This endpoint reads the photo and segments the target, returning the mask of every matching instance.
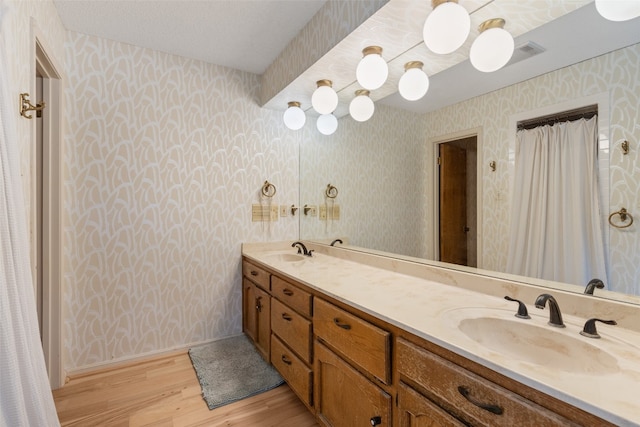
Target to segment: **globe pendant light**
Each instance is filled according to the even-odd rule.
[[[595,0],[595,5],[598,12],[602,17],[612,21],[626,21],[640,16],[640,0]]]
[[[332,114],[325,114],[318,117],[316,125],[318,130],[324,135],[331,135],[337,130],[338,124],[337,118]]]
[[[420,61],[411,61],[404,64],[405,72],[400,78],[398,87],[400,95],[406,100],[413,101],[420,99],[425,95],[429,87],[429,79],[422,69],[424,64]]]
[[[356,77],[359,84],[364,88],[370,90],[374,90],[380,88],[385,82],[388,76],[388,66],[386,62],[381,56],[382,48],[378,46],[369,46],[362,50],[363,57],[358,64],[356,71]]]
[[[331,80],[319,80],[317,83],[317,89],[313,92],[311,101],[314,109],[321,115],[332,113],[336,108],[338,104],[338,96],[334,89],[333,90]]]
[[[306,116],[304,112],[300,107],[300,103],[293,101],[288,103],[288,108],[285,112],[283,116],[283,120],[288,129],[294,130],[298,130],[303,127],[306,121]]]
[[[349,106],[349,112],[352,118],[357,121],[362,122],[369,120],[372,116],[374,112],[375,108],[374,103],[369,96],[370,92],[367,90],[356,90],[355,93],[356,97],[352,100]]]
[[[512,56],[514,51],[514,40],[510,33],[503,29],[505,24],[505,20],[501,18],[495,18],[483,22],[479,27],[480,33],[472,45],[470,51],[470,60],[473,66],[480,71],[485,72],[492,72],[498,70],[508,63]]]
[[[468,36],[470,31],[470,17],[465,8],[457,4],[457,0],[432,0],[433,11],[427,16],[423,30],[423,36],[425,43],[430,50],[438,54],[448,54],[453,52],[460,47],[464,43]]]

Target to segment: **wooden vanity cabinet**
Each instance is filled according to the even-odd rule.
[[[422,395],[401,381],[398,386],[398,417],[399,427],[464,427],[466,425]]]
[[[325,426],[338,427],[369,426],[391,426],[392,397],[373,383],[321,343],[316,341],[315,346],[315,404],[316,414],[320,422]]]
[[[266,361],[270,361],[271,329],[271,296],[267,291],[269,288],[269,274],[265,271],[245,261],[243,264],[243,290],[242,294],[243,314],[243,332],[251,339],[262,356]]]

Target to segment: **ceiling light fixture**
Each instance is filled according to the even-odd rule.
[[[425,95],[429,87],[429,79],[426,73],[422,69],[424,64],[420,61],[411,61],[404,64],[405,72],[400,78],[398,87],[400,95],[406,100],[413,101],[420,99]]]
[[[300,102],[292,101],[288,103],[288,107],[283,116],[283,120],[288,129],[297,130],[301,129],[304,125],[306,121],[306,116],[304,111],[300,107]]]
[[[598,12],[602,17],[612,21],[626,21],[640,16],[640,1],[636,0],[596,0],[595,5]]]
[[[318,117],[316,125],[318,130],[324,135],[331,135],[337,130],[338,124],[337,118],[332,114],[324,114]]]
[[[386,82],[388,75],[388,66],[386,62],[382,57],[382,48],[378,46],[369,46],[362,50],[363,57],[358,64],[356,71],[356,77],[359,84],[364,88],[368,90],[374,90],[379,88]]]
[[[485,72],[492,72],[498,70],[508,63],[512,56],[514,51],[514,40],[511,34],[503,28],[505,24],[505,20],[501,18],[495,18],[484,21],[478,28],[480,32],[479,36],[474,40],[470,50],[470,60],[473,66],[480,71]]]
[[[362,122],[366,121],[370,119],[374,113],[375,109],[374,103],[369,96],[370,93],[369,90],[356,90],[355,93],[356,97],[352,100],[349,106],[349,112],[352,118],[357,121]]]
[[[317,80],[317,89],[313,92],[311,100],[313,108],[321,115],[332,113],[336,108],[338,104],[338,95],[332,87],[332,80]]]
[[[458,4],[456,0],[432,0],[433,9],[426,19],[423,30],[423,36],[425,43],[429,49],[435,53],[442,54],[448,54],[453,52],[465,43],[470,31],[470,17],[466,9]]]

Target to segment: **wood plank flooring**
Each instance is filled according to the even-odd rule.
[[[187,351],[167,356],[114,369],[76,376],[61,388],[53,392],[59,420],[62,426],[199,426],[318,427],[317,421],[286,384],[264,393],[210,411],[201,395],[201,389]]]

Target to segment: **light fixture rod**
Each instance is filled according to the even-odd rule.
[[[505,20],[502,18],[494,18],[483,21],[478,27],[479,32],[481,33],[486,30],[493,28],[504,28],[505,24]]]

